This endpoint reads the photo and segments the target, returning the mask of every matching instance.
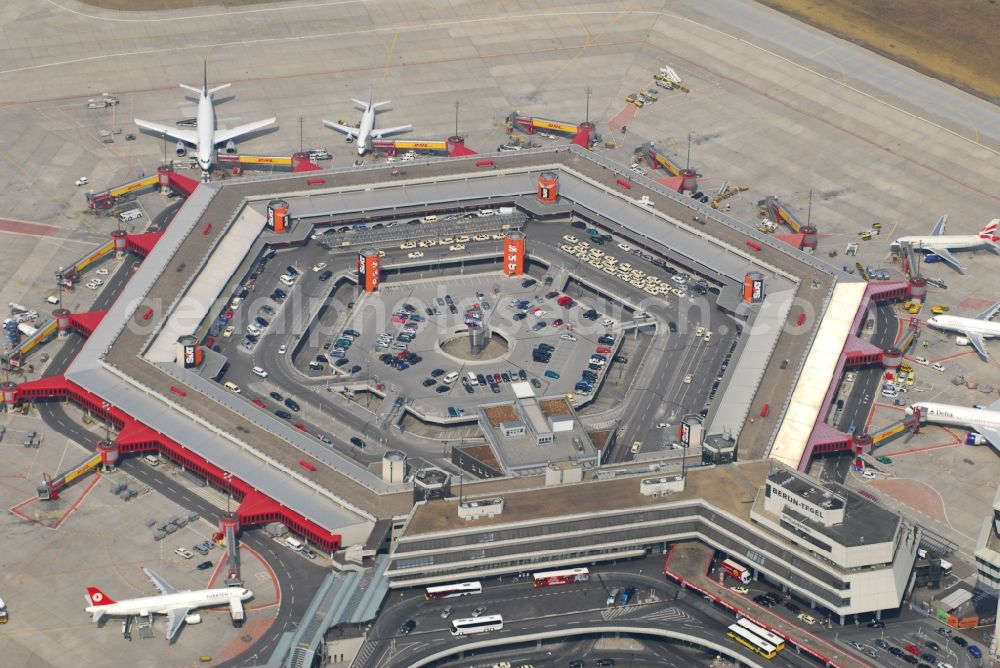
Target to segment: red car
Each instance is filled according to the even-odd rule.
[[[611,348],[606,346],[601,346],[596,348],[596,353],[603,354],[607,354],[612,352]]]
[[[557,304],[560,306],[564,306],[573,301],[572,300],[569,296],[564,295],[557,300]]]
[[[915,645],[911,644],[907,644],[904,649],[914,655],[918,657],[921,655],[921,650]]]
[[[410,353],[409,349],[404,349],[404,350],[400,352],[396,355],[397,359],[402,360],[404,360]]]
[[[300,422],[296,422],[294,425],[296,429],[297,429],[305,433],[309,433],[305,425]]]
[[[557,327],[563,325],[564,321],[561,319],[556,319],[551,322],[553,327]]]
[[[257,398],[252,399],[252,403],[257,406],[261,408],[266,408],[266,404],[265,403],[261,398],[257,397]]]

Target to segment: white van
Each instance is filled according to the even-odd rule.
[[[159,458],[155,455],[151,455],[144,456],[144,459],[148,465],[155,467],[158,466],[160,462]]]
[[[293,286],[295,282],[295,277],[284,274],[279,277],[280,282],[289,287]]]
[[[119,214],[119,220],[124,223],[130,222],[138,219],[143,217],[143,212],[137,209],[132,209],[134,210],[125,211]]]
[[[478,386],[478,380],[475,374],[471,372],[467,372],[467,377],[468,381],[471,386]]]
[[[235,394],[241,393],[241,390],[238,385],[228,380],[224,385],[225,389]]]
[[[914,357],[914,361],[918,364],[926,366],[930,365],[929,364],[929,360],[926,358],[917,356],[919,357]]]
[[[268,376],[268,372],[263,369],[262,367],[258,366],[254,366],[251,371],[256,375],[262,378],[266,378]]]
[[[422,217],[422,221],[425,223],[429,223],[438,221],[438,216],[436,215],[428,215]]]
[[[459,377],[459,373],[454,371],[445,375],[442,379],[443,382],[447,384],[453,384]]]
[[[286,546],[294,551],[299,552],[304,549],[304,545],[300,541],[296,539],[291,537],[287,537],[284,542]]]
[[[51,296],[46,297],[46,302],[53,305],[58,305],[59,303],[59,299],[58,297],[54,295],[49,295]]]

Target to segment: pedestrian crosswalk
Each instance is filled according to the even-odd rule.
[[[366,641],[359,651],[352,665],[359,666],[364,666],[376,648],[378,643],[374,641]]]

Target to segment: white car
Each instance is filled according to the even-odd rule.
[[[462,243],[460,243],[449,246],[449,250],[454,252],[455,251],[461,251],[466,249],[466,245]]]
[[[947,368],[943,365],[939,363],[932,363],[932,368],[940,372],[945,372]]]
[[[740,594],[745,595],[749,593],[749,588],[742,586],[735,586],[730,588],[733,592]]]
[[[656,424],[656,428],[659,429],[660,429],[664,428],[668,426],[668,423],[662,422]]]
[[[693,378],[692,374],[686,374],[683,379],[684,384],[689,384],[692,382]]]
[[[561,339],[574,342],[577,341],[577,337],[571,334],[567,333],[564,333],[560,335]]]
[[[189,559],[193,558],[193,553],[188,550],[180,547],[175,550],[175,554],[185,559]]]
[[[601,321],[602,326],[608,327],[612,326],[614,323],[613,319],[605,318]]]
[[[696,329],[695,332],[695,337],[699,338],[703,336],[705,332],[705,328],[704,327],[699,325]]]
[[[75,181],[75,186],[80,186],[87,185],[89,182],[87,177],[84,176],[79,178]]]
[[[231,337],[235,330],[235,326],[233,325],[228,325],[230,326],[226,327],[222,334],[223,338],[227,338]]]
[[[277,351],[279,355],[284,355],[287,351],[287,345],[283,344],[279,346],[278,351]]]
[[[268,372],[259,366],[254,366],[251,371],[256,375],[262,378],[266,378],[268,376]]]
[[[810,615],[804,613],[800,613],[796,618],[809,625],[813,625],[816,621],[815,618]]]
[[[400,247],[401,250],[408,250],[416,247],[418,242],[412,241],[407,241],[401,244]]]
[[[573,235],[564,235],[562,239],[570,243],[578,243],[578,239]]]
[[[424,253],[421,251],[416,251],[409,253],[407,257],[411,259],[415,259],[424,257]]]
[[[86,284],[86,287],[92,290],[97,290],[99,286],[96,283],[90,282]]]
[[[627,244],[623,243],[620,243],[616,246],[620,249],[626,252],[628,252],[632,250],[631,246]]]
[[[108,275],[109,273],[109,269],[105,268],[101,268],[95,271],[99,275]]]
[[[95,278],[90,281],[91,282],[99,286],[103,285],[103,280],[96,278]]]
[[[312,269],[313,272],[318,272],[327,267],[327,263],[323,262],[319,262],[313,266]]]
[[[489,240],[489,235],[485,234],[477,234],[472,237],[474,241],[480,242]]]
[[[264,331],[255,323],[250,323],[246,329],[247,333],[253,336],[260,336]]]

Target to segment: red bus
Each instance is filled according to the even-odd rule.
[[[748,584],[751,580],[751,574],[747,568],[729,559],[727,559],[722,562],[722,567],[728,575],[744,584]]]
[[[570,569],[533,573],[534,582],[533,587],[541,587],[576,583],[589,581],[589,570],[586,568],[575,568]]]
[[[430,587],[426,588],[425,597],[428,600],[432,600],[457,597],[482,593],[482,587],[480,582],[476,581]]]

